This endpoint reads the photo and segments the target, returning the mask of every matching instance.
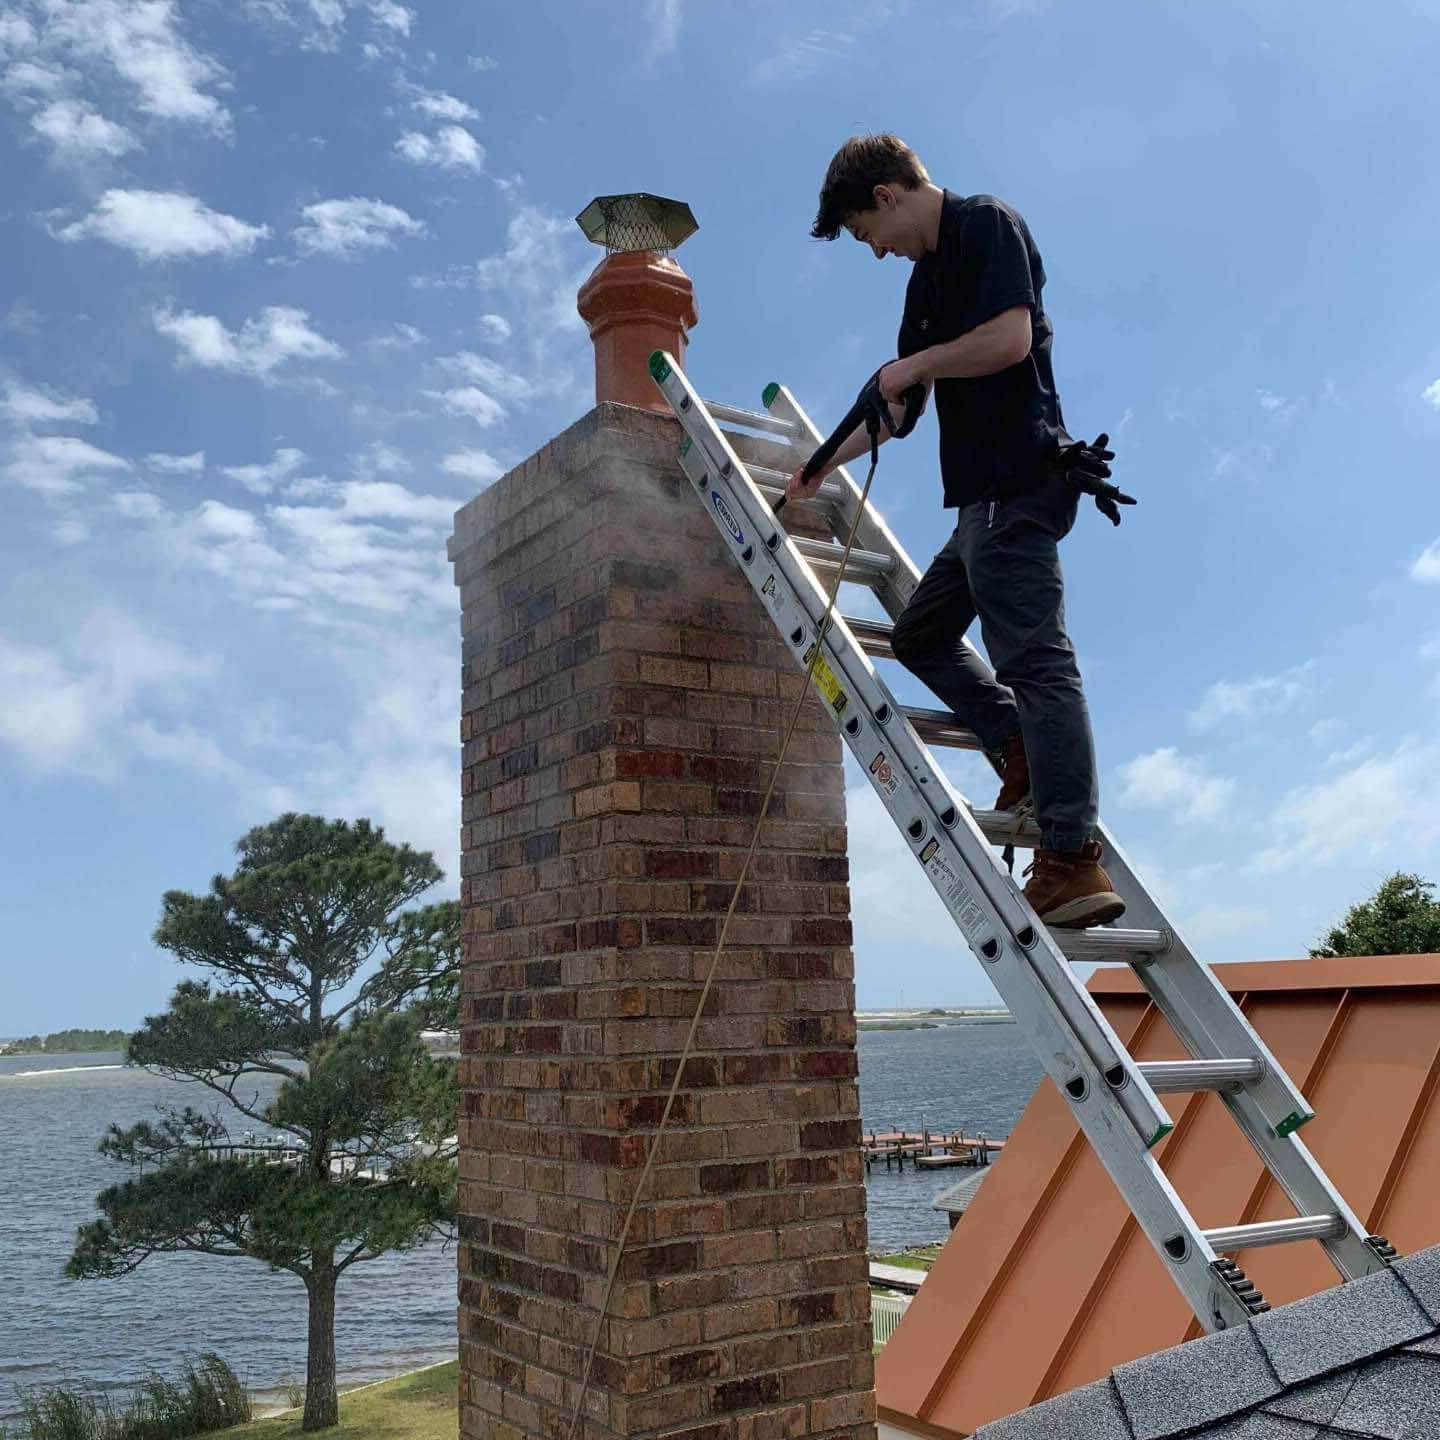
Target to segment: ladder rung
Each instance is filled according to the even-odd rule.
[[[766,413],[754,411],[707,400],[703,402],[713,419],[740,425],[751,429],[798,439],[799,427],[795,422],[780,420]]]
[[[789,473],[769,467],[747,463],[746,468],[760,490],[768,495],[777,497],[782,494],[790,477]],[[842,494],[843,488],[841,481],[831,478],[822,481],[818,494],[809,498],[813,501],[817,498],[827,500],[837,498]]]
[[[961,727],[953,714],[945,710],[910,707],[900,707],[920,739],[926,743],[945,747],[979,751],[983,748],[978,738],[973,733]]]
[[[997,844],[1014,845],[1023,848],[1035,848],[1039,846],[1040,832],[1038,824],[1028,815],[1017,818],[1014,811],[974,809],[971,816],[986,838]]]
[[[1339,1238],[1347,1232],[1348,1226],[1340,1215],[1306,1216],[1205,1230],[1203,1236],[1218,1254],[1234,1253],[1240,1250],[1310,1239]]]
[[[1218,1090],[1260,1079],[1263,1075],[1265,1067],[1259,1059],[1144,1062],[1139,1065],[1140,1072],[1157,1093],[1189,1093],[1208,1090]]]
[[[1133,963],[1143,963],[1169,949],[1171,941],[1168,931],[1156,929],[1138,929],[1104,926],[1081,930],[1051,927],[1051,936],[1071,961],[1127,960]]]
[[[860,582],[881,578],[893,572],[896,563],[893,557],[876,552],[852,548],[845,569],[845,579]],[[792,542],[800,553],[814,566],[828,570],[837,570],[844,553],[844,546],[836,543],[791,536]]]
[[[889,639],[893,629],[890,622],[857,617],[843,616],[843,620],[865,653],[873,658],[894,658]]]

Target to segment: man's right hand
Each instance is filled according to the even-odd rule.
[[[811,498],[819,492],[828,471],[818,473],[807,481],[804,477],[804,464],[796,468],[786,484],[785,499],[787,503],[793,500]]]

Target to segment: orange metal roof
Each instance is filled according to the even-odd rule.
[[[922,1434],[968,1434],[983,1424],[1100,1377],[1115,1366],[1200,1333],[1191,1314],[1048,1079],[1040,1086],[996,1165],[876,1362],[880,1419]],[[1301,1134],[1356,1212],[1403,1253],[1440,1242],[1440,1002],[1440,954],[1224,965],[1214,970],[1318,1113]],[[1197,1219],[1206,1228],[1294,1214],[1215,1095],[1166,1096],[1176,1128],[1155,1152]],[[1140,1060],[1187,1058],[1129,968],[1098,971],[1089,986],[1115,1029]],[[1336,1284],[1338,1278],[1317,1242],[1245,1251],[1236,1259],[1275,1306]]]

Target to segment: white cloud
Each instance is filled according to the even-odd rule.
[[[37,334],[44,317],[35,307],[22,298],[15,301],[6,314],[0,318],[0,329],[18,334],[29,335]]]
[[[35,43],[36,37],[30,22],[22,15],[7,12],[0,14],[0,60],[29,48]]]
[[[1200,760],[1183,755],[1173,747],[1162,747],[1118,767],[1122,787],[1119,803],[1136,808],[1167,811],[1181,820],[1212,820],[1218,817],[1234,793],[1235,782],[1228,778],[1209,775]]]
[[[1313,660],[1271,676],[1259,676],[1243,681],[1219,681],[1212,685],[1190,717],[1191,723],[1199,729],[1212,729],[1224,722],[1277,715],[1309,701],[1314,697],[1314,664]]]
[[[395,482],[372,480],[347,482],[339,487],[342,514],[359,519],[386,519],[412,522],[420,525],[449,526],[460,502],[444,497],[418,494]]]
[[[648,19],[651,29],[651,57],[657,57],[670,53],[677,46],[682,17],[682,0],[648,0]]]
[[[1434,407],[1440,410],[1440,379],[1437,379],[1422,392],[1422,399]]]
[[[588,251],[573,221],[529,205],[520,205],[507,224],[505,249],[501,254],[480,259],[474,266],[474,282],[482,289],[492,289],[513,297],[516,311],[525,314],[532,333],[580,328],[582,323],[576,310],[575,295],[590,263]]]
[[[412,491],[392,480],[289,481],[302,462],[297,452],[281,450],[267,466],[235,467],[242,484],[257,492],[284,488],[288,501],[255,509],[211,498],[191,506],[169,506],[158,496],[128,490],[114,508],[151,535],[161,562],[218,576],[239,600],[259,610],[295,613],[309,625],[355,632],[366,646],[374,643],[373,623],[381,616],[452,618],[457,602],[443,548],[436,535],[449,526],[461,501]],[[387,455],[373,452],[364,457],[365,468],[390,466]]]
[[[217,317],[186,311],[177,313],[167,308],[157,309],[152,316],[156,329],[179,346],[179,363],[249,376],[268,382],[277,371],[292,361],[343,358],[343,348],[310,328],[308,311],[290,306],[268,306],[236,332],[228,329]]]
[[[408,36],[412,28],[415,17],[415,12],[393,0],[372,0],[368,8],[376,23],[398,34]]]
[[[59,230],[57,237],[69,243],[93,236],[128,250],[145,262],[213,255],[228,257],[251,253],[259,240],[269,237],[269,226],[252,224],[211,209],[192,196],[171,192],[107,189],[90,215]]]
[[[40,44],[73,60],[92,60],[112,70],[133,92],[135,105],[142,113],[161,120],[199,124],[221,133],[229,129],[230,115],[211,91],[225,83],[224,71],[216,61],[193,48],[180,32],[178,8],[172,0],[65,0],[64,4],[47,3],[47,18]]]
[[[55,497],[80,491],[88,480],[132,468],[128,460],[101,449],[77,437],[65,436],[39,436],[26,434],[13,441],[3,473],[12,482],[39,493]]]
[[[456,735],[452,644],[447,621],[442,632],[417,636],[383,635],[364,656],[351,659],[346,668],[350,691],[346,712],[348,727],[295,778],[305,808],[331,814],[371,816],[395,839],[432,852],[449,878],[452,892],[458,882],[460,822],[459,747]]]
[[[95,424],[98,420],[98,413],[92,401],[46,387],[31,387],[10,380],[5,384],[0,402],[0,412],[17,424],[28,426],[62,423]]]
[[[201,450],[187,454],[178,454],[162,452],[152,452],[143,457],[148,468],[164,474],[177,475],[196,475],[204,472],[206,457],[205,451]]]
[[[120,491],[111,496],[111,505],[113,510],[124,518],[138,520],[151,520],[160,518],[165,512],[164,504],[157,495],[149,491]]]
[[[24,100],[37,97],[58,95],[70,86],[75,77],[64,65],[27,60],[11,65],[0,79],[0,90],[13,98]]]
[[[1424,549],[1412,565],[1410,573],[1412,578],[1423,583],[1440,583],[1440,539],[1437,539]]]
[[[462,351],[453,355],[438,358],[437,364],[444,369],[464,379],[476,382],[487,391],[506,400],[522,403],[531,396],[533,388],[531,382],[488,357],[481,356],[469,351]]]
[[[490,343],[501,343],[511,338],[513,332],[510,323],[503,316],[488,312],[480,317],[477,324],[483,338]]]
[[[809,80],[821,70],[843,59],[854,52],[857,41],[855,34],[817,27],[802,36],[785,43],[773,54],[766,57],[754,65],[751,72],[751,82],[762,86],[787,85]]]
[[[378,59],[397,37],[406,38],[413,27],[416,12],[394,0],[244,0],[245,8],[255,15],[276,24],[302,31],[304,48],[328,52],[338,51],[350,13],[356,11],[365,13],[387,43],[384,47],[370,41],[361,47],[367,59]]]
[[[432,135],[407,130],[396,142],[395,151],[412,164],[443,169],[480,171],[484,166],[485,149],[463,125],[444,125]]]
[[[110,120],[82,103],[71,100],[55,100],[31,117],[31,128],[50,144],[57,157],[70,162],[85,162],[102,156],[115,157],[135,148],[138,142],[127,128]]]
[[[362,479],[373,479],[376,475],[405,473],[413,467],[402,452],[382,442],[376,441],[367,446],[365,450],[351,457],[351,465],[356,475]]]
[[[507,411],[496,400],[479,388],[471,386],[455,388],[443,391],[427,390],[423,391],[424,396],[439,403],[451,414],[473,419],[484,429],[505,420]]]
[[[221,474],[236,481],[253,493],[259,495],[268,495],[279,485],[288,480],[305,464],[306,456],[302,450],[286,447],[276,449],[269,463],[221,467]]]
[[[1260,407],[1276,425],[1289,425],[1304,406],[1304,401],[1300,398],[1288,398],[1262,388],[1257,391],[1257,397]]]
[[[485,73],[493,71],[499,67],[499,61],[488,55],[473,55],[468,58],[467,63],[469,68],[479,73]]]
[[[486,451],[475,449],[463,449],[445,456],[441,462],[441,469],[447,473],[478,484],[482,488],[488,485],[504,473],[504,467]]]
[[[426,91],[412,102],[412,107],[432,119],[456,122],[479,120],[479,112],[466,102],[448,92]]]
[[[0,743],[17,752],[22,762],[39,774],[73,772],[103,780],[115,779],[122,765],[118,751],[145,703],[172,703],[178,691],[208,668],[171,641],[151,633],[129,617],[107,608],[90,616],[75,629],[75,638],[67,648],[24,644],[0,635],[0,690],[8,699],[0,711]],[[105,744],[96,744],[97,735],[105,736]]]
[[[252,512],[214,500],[205,500],[196,510],[193,517],[195,528],[200,534],[223,542],[238,541],[260,541],[263,532],[260,522]]]
[[[306,254],[352,259],[367,251],[394,247],[396,238],[424,235],[426,227],[401,208],[379,200],[352,196],[322,201],[306,206],[302,213],[302,221],[293,234],[297,245]]]
[[[1405,743],[1388,755],[1374,756],[1325,781],[1293,789],[1276,805],[1268,823],[1272,843],[1256,858],[1261,870],[1272,871],[1300,865],[1354,864],[1382,856],[1408,868],[1413,856],[1440,837],[1440,745]]]
[[[58,544],[65,547],[73,547],[87,542],[91,537],[91,530],[87,521],[78,517],[70,517],[59,520],[52,528],[51,533]]]
[[[391,349],[400,350],[408,350],[424,343],[428,337],[417,327],[408,323],[396,322],[391,334],[377,337],[368,342],[372,349],[383,350]]]

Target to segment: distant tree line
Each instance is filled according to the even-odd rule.
[[[0,1055],[63,1054],[125,1050],[129,1040],[128,1032],[121,1030],[70,1028],[44,1036],[34,1035],[0,1044]]]

